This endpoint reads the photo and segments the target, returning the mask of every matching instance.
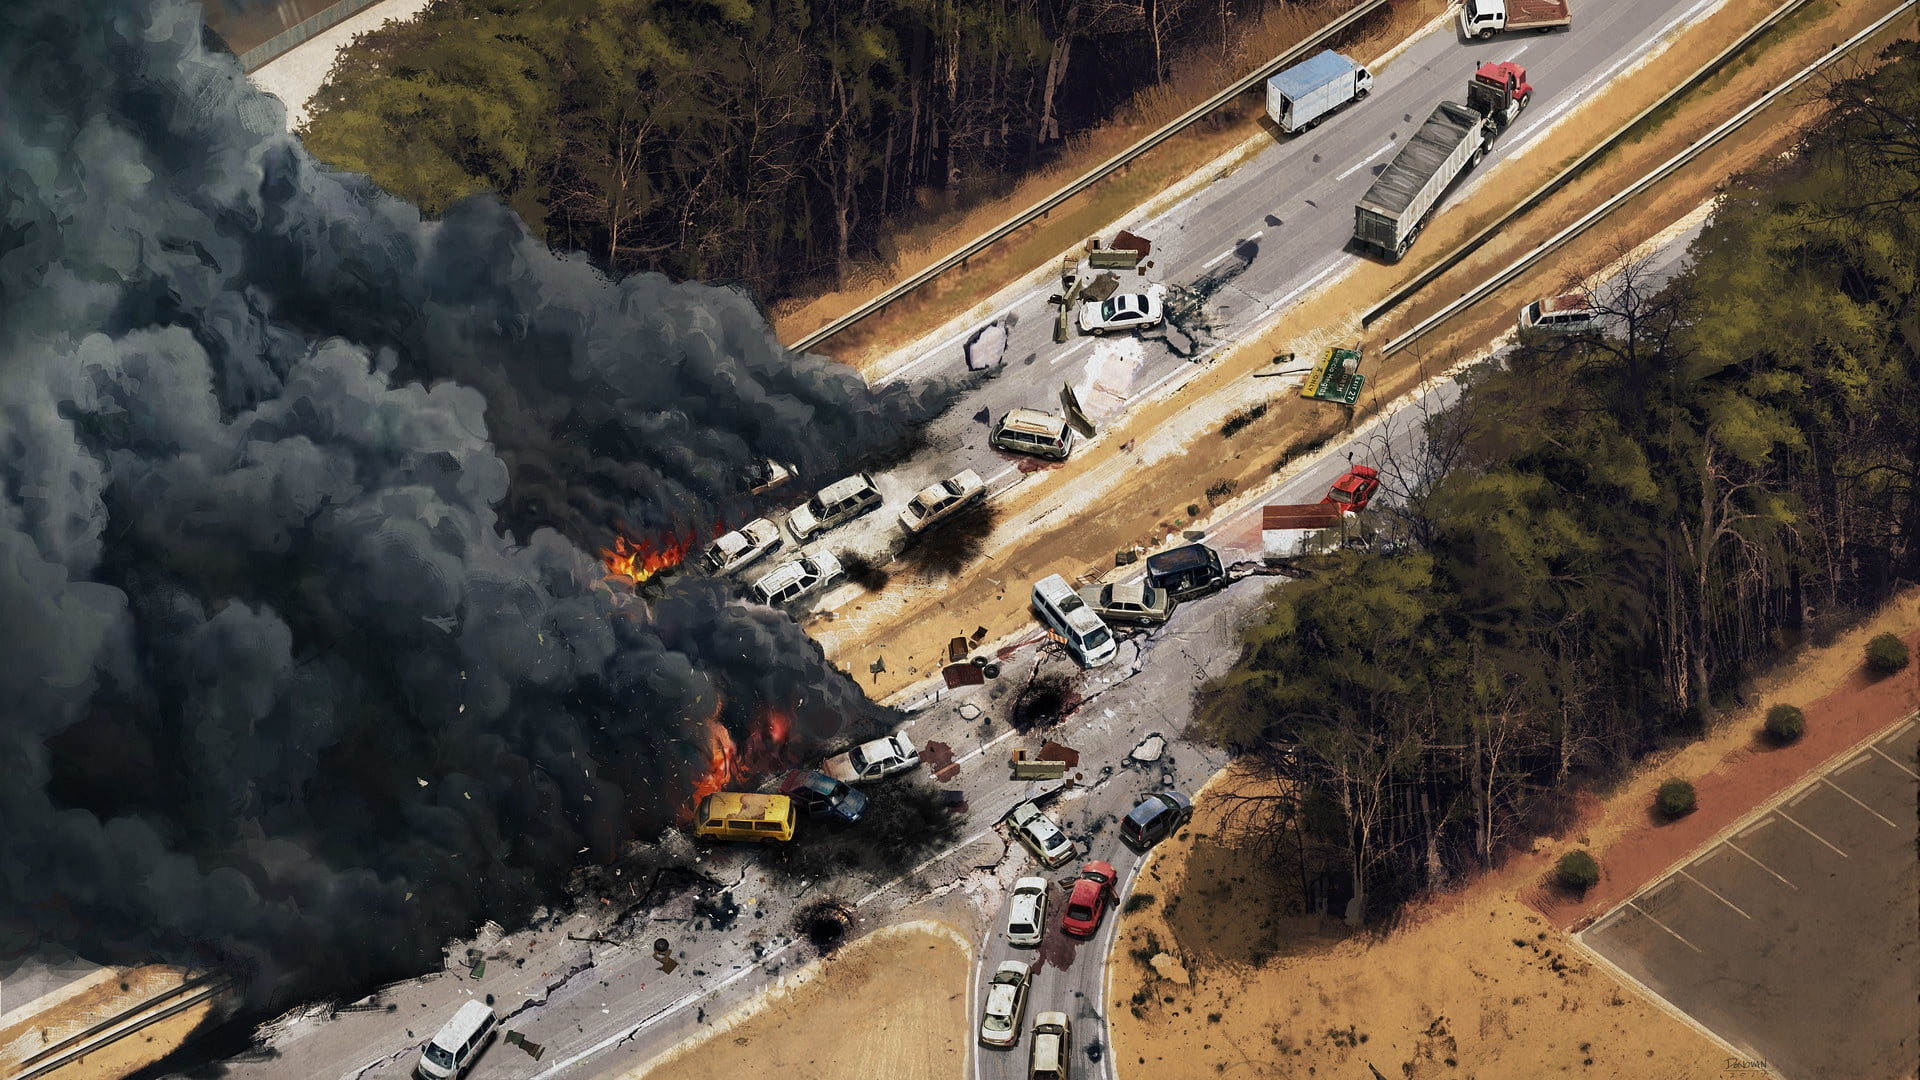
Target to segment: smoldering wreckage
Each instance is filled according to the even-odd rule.
[[[283,106],[253,89],[232,57],[205,43],[198,6],[176,0],[22,0],[0,14],[3,203],[0,252],[0,614],[10,649],[0,688],[12,704],[0,733],[0,957],[13,962],[56,947],[99,962],[223,969],[244,989],[243,1021],[303,1000],[344,1000],[441,965],[444,943],[566,903],[569,875],[665,828],[700,786],[783,766],[893,726],[785,615],[736,602],[723,584],[693,574],[631,587],[722,524],[754,517],[751,467],[772,458],[818,477],[891,460],[964,386],[935,380],[870,388],[850,369],[782,348],[745,294],[642,274],[613,282],[581,258],[552,254],[497,202],[477,197],[431,223],[363,179],[318,166],[286,132]],[[628,560],[612,580],[597,551]]]

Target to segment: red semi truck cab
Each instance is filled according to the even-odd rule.
[[[1481,64],[1476,70],[1469,84],[1467,105],[1493,121],[1497,127],[1504,129],[1526,106],[1533,90],[1524,67],[1511,61]]]

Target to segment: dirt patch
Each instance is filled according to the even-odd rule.
[[[1246,856],[1245,839],[1225,821],[1223,792],[1262,794],[1262,790],[1229,771],[1201,792],[1191,827],[1157,847],[1135,889],[1153,889],[1162,902],[1124,915],[1115,948],[1139,961],[1110,966],[1111,1034],[1119,1067],[1186,1076],[1219,1075],[1351,1076],[1428,1077],[1530,1078],[1564,1072],[1590,1076],[1717,1077],[1725,1050],[1590,966],[1548,921],[1517,900],[1513,875],[1501,875],[1416,912],[1391,937],[1347,937],[1337,920],[1281,913],[1300,910],[1300,887]]]
[[[890,355],[948,322],[956,312],[980,303],[1126,218],[1153,214],[1156,204],[1170,204],[1169,193],[1213,164],[1228,171],[1264,146],[1262,96],[1250,92],[1155,148],[1092,189],[1060,205],[1043,218],[824,344],[820,349],[865,372]],[[1346,5],[1280,6],[1236,34],[1233,47],[1175,62],[1169,83],[1142,94],[1111,123],[1073,139],[1054,165],[1016,184],[1000,197],[965,210],[939,214],[924,223],[899,229],[885,268],[869,268],[855,288],[776,304],[771,317],[781,341],[797,340],[917,272],[1077,178],[1244,74],[1263,59],[1278,55],[1336,17]],[[1334,45],[1356,56],[1380,57],[1447,8],[1443,0],[1413,0],[1391,4]]]
[[[1136,546],[1151,549],[1179,530],[1202,527],[1188,507],[1206,506],[1205,488],[1228,479],[1234,493],[1205,519],[1219,520],[1258,500],[1273,484],[1276,458],[1337,435],[1351,422],[1340,408],[1287,396],[1238,429],[1230,442],[1219,434],[1229,416],[1269,399],[1272,389],[1246,375],[1286,352],[1308,356],[1330,344],[1364,344],[1369,385],[1354,419],[1376,413],[1452,364],[1480,352],[1511,329],[1514,311],[1528,299],[1589,275],[1711,199],[1730,174],[1766,162],[1791,146],[1817,110],[1793,100],[1777,106],[1705,155],[1452,322],[1444,332],[1381,361],[1379,347],[1430,309],[1548,236],[1754,98],[1766,87],[1891,6],[1883,2],[1820,8],[1817,17],[1705,95],[1697,93],[1654,134],[1630,145],[1505,231],[1411,305],[1363,334],[1356,323],[1366,301],[1387,293],[1556,170],[1575,152],[1660,96],[1660,80],[1636,78],[1612,85],[1518,160],[1503,164],[1467,202],[1443,213],[1408,263],[1393,267],[1365,263],[1289,312],[1275,328],[1220,355],[1185,387],[1134,410],[1082,454],[1008,493],[999,506],[1003,518],[982,561],[936,588],[900,589],[885,597],[864,596],[813,632],[830,656],[845,665],[871,641],[887,641],[890,667],[868,690],[879,697],[910,687],[922,659],[932,665],[956,628],[987,627],[995,638],[1027,627],[1025,583],[1054,572],[1073,578],[1112,570],[1112,552]],[[1675,46],[1675,78],[1687,72],[1685,58],[1704,59],[1734,40],[1775,5],[1754,0],[1730,0],[1715,16],[1692,25]],[[1212,464],[1204,473],[1192,467],[1200,455]]]
[[[962,935],[942,923],[916,923],[880,930],[782,980],[781,987],[715,1025],[711,1031],[624,1075],[623,1080],[734,1080],[747,1076],[776,1076],[784,1080],[843,1080],[854,1077],[886,1077],[890,1080],[947,1080],[962,1073],[970,1039],[968,989],[971,954]]]

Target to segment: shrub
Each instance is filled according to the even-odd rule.
[[[1765,721],[1765,729],[1770,736],[1783,743],[1795,741],[1804,733],[1806,724],[1803,711],[1795,706],[1781,703],[1769,709]]]
[[[1658,791],[1657,804],[1661,812],[1671,818],[1677,818],[1693,811],[1696,807],[1696,794],[1693,785],[1684,779],[1674,778],[1663,782]]]
[[[1867,646],[1866,655],[1867,666],[1876,673],[1889,674],[1903,669],[1909,664],[1909,649],[1894,633],[1883,633],[1873,638]]]
[[[1564,887],[1583,892],[1597,883],[1599,876],[1599,867],[1593,856],[1584,850],[1569,851],[1561,857],[1557,865],[1557,878]]]
[[[1128,898],[1123,907],[1123,911],[1130,914],[1150,907],[1155,901],[1154,895],[1150,893],[1135,893]]]

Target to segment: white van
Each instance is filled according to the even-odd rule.
[[[1054,460],[1064,460],[1070,455],[1075,435],[1064,417],[1032,409],[1016,408],[1003,415],[990,431],[989,445],[1005,450],[1033,455]]]
[[[1031,605],[1042,625],[1060,637],[1068,649],[1084,667],[1091,668],[1103,665],[1113,660],[1117,654],[1117,645],[1110,629],[1061,576],[1054,574],[1034,584]]]
[[[1519,327],[1523,332],[1529,329],[1553,333],[1582,333],[1598,329],[1602,313],[1594,308],[1586,296],[1576,293],[1562,295],[1534,302],[1523,308],[1519,318]]]
[[[492,1007],[481,1000],[468,1000],[424,1048],[415,1069],[415,1075],[422,1080],[449,1080],[465,1075],[496,1032],[498,1019]]]

